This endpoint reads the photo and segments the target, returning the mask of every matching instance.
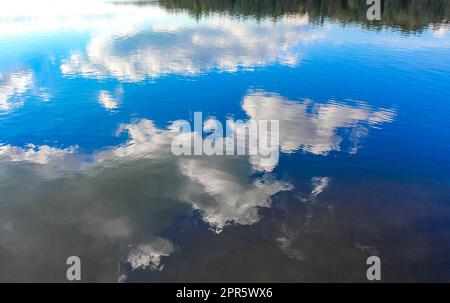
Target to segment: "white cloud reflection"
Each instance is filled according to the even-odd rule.
[[[184,181],[178,193],[173,192],[172,198],[186,201],[195,209],[201,210],[204,220],[218,231],[230,224],[252,224],[258,221],[257,207],[270,207],[269,198],[278,192],[291,189],[289,185],[272,179],[269,174],[276,166],[260,168],[256,157],[216,157],[186,158],[173,156],[170,151],[171,142],[176,134],[173,125],[166,130],[158,129],[152,121],[143,119],[130,124],[122,124],[116,133],[128,132],[129,140],[122,145],[97,152],[90,156],[76,154],[76,147],[61,149],[44,146],[37,146],[30,145],[24,148],[7,145],[0,146],[0,162],[28,162],[47,168],[47,166],[69,169],[82,168],[86,169],[118,165],[118,161],[132,161],[141,159],[154,160],[175,166],[178,177]],[[357,153],[357,143],[367,132],[358,132],[359,136],[344,137],[337,132],[340,128],[357,129],[363,127],[377,127],[384,123],[392,122],[396,116],[393,111],[385,109],[373,110],[360,101],[353,106],[332,102],[325,104],[316,104],[311,101],[296,102],[284,98],[278,95],[261,92],[253,92],[244,98],[242,106],[250,120],[280,120],[280,148],[282,153],[292,153],[299,150],[317,155],[326,155],[332,151],[341,151],[341,143],[344,139],[353,140],[353,148],[347,152]],[[246,179],[253,169],[266,172],[266,176],[250,182]]]
[[[45,102],[49,102],[52,97],[47,88],[37,86],[35,74],[28,69],[12,72],[5,74],[0,73],[0,114],[7,113],[24,105],[26,99],[30,97],[37,97]]]
[[[148,23],[152,21],[164,19],[169,13],[156,6],[151,6],[117,5],[110,1],[82,0],[73,1],[71,0],[43,0],[39,1],[29,0],[17,0],[15,1],[4,1],[0,14],[0,37],[17,38],[26,37],[30,35],[75,31],[105,32],[113,32],[117,34],[122,32],[129,33],[137,29],[136,26]]]
[[[324,37],[324,32],[316,30],[308,26],[308,16],[286,17],[276,22],[264,20],[257,24],[254,20],[243,21],[224,16],[214,15],[204,18],[197,23],[193,23],[186,13],[185,18],[176,15],[181,24],[172,24],[166,20],[160,19],[153,22],[151,26],[143,27],[138,32],[134,29],[128,33],[121,32],[117,33],[111,32],[99,34],[93,37],[87,46],[85,53],[74,53],[60,65],[62,73],[67,76],[78,76],[92,78],[117,78],[123,81],[137,81],[171,74],[184,75],[193,75],[214,70],[233,72],[242,69],[251,69],[272,64],[281,64],[289,66],[295,66],[299,64],[301,58],[297,48],[301,44]]]
[[[123,89],[119,86],[112,94],[111,92],[104,90],[99,91],[98,102],[108,111],[112,111],[116,110],[119,106],[120,101],[121,102],[123,94]]]
[[[229,169],[229,165],[233,165],[233,161],[220,162],[207,159],[202,160],[192,160],[182,161],[181,166],[183,175],[189,178],[190,183],[186,191],[180,193],[180,197],[190,203],[194,209],[199,209],[202,213],[202,217],[216,232],[220,232],[225,227],[229,225],[251,225],[259,221],[258,207],[266,208],[270,207],[270,197],[280,192],[293,189],[289,184],[278,181],[269,176],[250,182],[245,179],[245,170],[243,174]]]
[[[310,100],[304,100],[300,102],[289,100],[279,95],[263,92],[252,92],[244,98],[242,107],[251,120],[280,120],[280,148],[282,153],[291,153],[299,150],[317,155],[326,155],[333,151],[340,151],[343,136],[338,134],[338,130],[343,128],[352,129],[352,135],[347,138],[352,144],[352,149],[348,152],[357,153],[359,140],[367,135],[368,127],[378,127],[384,123],[392,122],[395,117],[395,111],[388,109],[373,110],[363,102],[357,102],[354,106],[333,102],[322,104],[315,103]],[[259,159],[255,157],[251,160],[254,166],[258,168]],[[275,168],[275,162],[271,169]]]
[[[246,157],[176,157],[171,154],[171,142],[176,133],[173,125],[166,129],[158,129],[151,120],[143,119],[119,126],[117,133],[127,132],[130,138],[123,144],[87,155],[78,154],[76,147],[61,149],[45,146],[28,146],[23,148],[6,145],[0,146],[0,179],[8,164],[27,163],[38,172],[44,169],[46,184],[38,186],[21,187],[22,204],[29,200],[31,206],[39,198],[51,204],[60,199],[70,199],[70,213],[65,213],[61,207],[39,207],[26,210],[35,214],[39,222],[30,217],[31,226],[43,223],[58,226],[72,226],[70,232],[77,230],[85,237],[93,237],[99,252],[112,243],[124,245],[135,243],[120,253],[132,269],[144,268],[154,270],[163,270],[162,257],[171,255],[175,251],[174,244],[165,239],[159,238],[161,228],[180,215],[183,210],[173,211],[181,204],[199,212],[204,222],[215,232],[219,233],[229,225],[251,225],[260,221],[259,208],[271,208],[271,198],[278,193],[292,190],[292,185],[274,177],[270,170],[263,169],[257,178],[253,173],[259,169],[253,160]],[[339,128],[378,127],[383,123],[392,122],[395,116],[392,111],[382,109],[373,110],[361,102],[353,106],[335,103],[317,104],[311,101],[296,102],[277,95],[263,92],[253,92],[244,98],[242,106],[250,119],[280,119],[280,141],[282,153],[290,153],[299,150],[321,156],[340,149],[339,143],[344,139],[336,133]],[[21,224],[19,230],[9,223],[2,227],[7,236],[0,244],[10,251],[28,251],[23,245],[38,246],[35,240],[22,237],[21,245],[14,241],[14,236],[29,233],[26,229],[28,225]],[[297,259],[303,259],[302,252],[292,249],[289,235],[281,235],[277,241],[281,248]],[[329,185],[329,178],[313,179],[312,200]],[[18,188],[5,190],[0,200],[15,199]],[[136,217],[151,216],[144,221],[153,228],[136,228]],[[26,173],[27,183],[36,183],[40,178],[34,174]],[[56,174],[51,178],[51,172],[59,172],[64,169],[75,173],[67,175]],[[126,280],[126,274],[121,270],[114,279]],[[44,232],[57,233],[61,228],[52,228],[51,232],[42,226]],[[8,206],[2,216],[8,219]],[[159,217],[161,206],[164,220]],[[58,196],[49,198],[52,192]],[[41,222],[47,215],[52,217]],[[169,208],[173,213],[167,214]],[[145,237],[141,233],[145,229]]]
[[[14,108],[22,106],[24,101],[24,94],[31,90],[34,83],[34,74],[30,71],[24,71],[22,72],[13,73],[7,76],[2,76],[0,73],[0,112],[8,111]]]
[[[116,163],[117,159],[128,161],[132,159],[140,159],[155,160],[165,163],[169,162],[177,167],[184,184],[179,186],[178,192],[174,189],[172,198],[184,201],[190,204],[193,209],[200,210],[204,221],[210,225],[216,232],[220,232],[224,227],[234,224],[249,225],[259,221],[258,207],[270,207],[270,197],[281,191],[290,190],[290,185],[275,180],[269,176],[251,182],[246,179],[251,172],[251,168],[244,158],[228,157],[216,157],[186,158],[173,156],[170,151],[170,145],[176,133],[170,129],[165,131],[156,128],[150,120],[141,120],[135,123],[121,126],[118,132],[127,131],[131,138],[124,144],[116,148],[100,152],[94,155],[95,163]]]
[[[75,165],[76,153],[76,147],[71,147],[64,149],[57,148],[46,145],[36,146],[32,144],[28,144],[25,148],[8,145],[0,145],[0,162],[25,162],[32,163],[44,166],[49,165],[56,167],[60,166],[66,169],[77,168]]]
[[[163,269],[164,265],[161,264],[161,258],[164,257],[170,256],[175,250],[173,243],[166,239],[162,238],[156,238],[151,241],[137,245],[134,249],[132,249],[128,255],[127,260],[131,266],[132,270],[141,269],[157,270],[161,271]]]

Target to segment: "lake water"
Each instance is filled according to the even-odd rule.
[[[66,258],[77,255],[82,261],[82,279],[86,282],[365,282],[368,256],[380,256],[383,282],[450,282],[450,29],[450,1],[383,1],[382,21],[367,21],[365,1],[214,1],[2,1],[0,13],[0,281],[66,281]],[[279,120],[279,161],[262,169],[252,156],[174,156],[170,147],[176,120],[193,121],[196,112],[201,112],[204,120]]]

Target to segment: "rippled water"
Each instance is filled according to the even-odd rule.
[[[269,1],[91,1],[3,1],[0,13],[0,281],[66,281],[66,257],[81,257],[83,281],[183,281],[283,282],[366,281],[366,257],[376,255],[382,259],[384,281],[450,281],[450,135],[449,122],[450,110],[450,1],[391,1],[384,4],[382,22],[369,23],[365,18],[366,3],[344,5],[342,1]],[[220,157],[175,157],[171,152],[174,121],[181,119],[192,121],[195,112],[203,112],[203,119],[280,120],[280,161],[263,170],[251,156]]]

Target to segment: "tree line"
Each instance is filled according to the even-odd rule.
[[[160,0],[161,4],[171,10],[184,10],[198,18],[214,13],[221,13],[243,18],[250,17],[258,20],[270,18],[275,20],[288,14],[308,14],[312,22],[322,23],[328,20],[335,20],[344,24],[351,23],[357,23],[367,28],[380,29],[387,26],[395,28],[405,32],[414,32],[421,31],[429,26],[450,22],[450,0],[381,0],[382,20],[369,22],[366,17],[368,6],[365,0]],[[141,5],[147,1],[140,1]]]

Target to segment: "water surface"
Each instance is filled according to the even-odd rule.
[[[381,22],[367,22],[365,1],[207,1],[5,1],[0,12],[0,281],[66,281],[66,257],[76,255],[82,259],[83,281],[174,282],[355,282],[366,281],[366,257],[376,255],[383,261],[383,281],[450,282],[450,131],[448,121],[450,114],[450,1],[384,1]],[[176,157],[171,153],[172,125],[178,119],[193,120],[194,112],[202,112],[204,119],[280,120],[280,162],[262,170],[251,157]]]

